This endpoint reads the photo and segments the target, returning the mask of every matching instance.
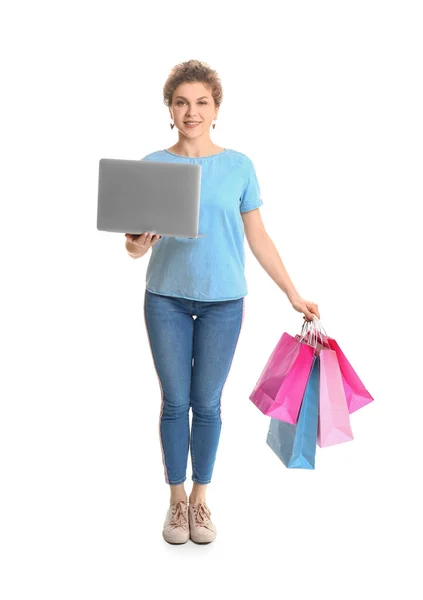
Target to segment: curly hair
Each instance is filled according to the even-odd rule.
[[[221,82],[215,70],[211,69],[207,63],[193,59],[177,64],[171,71],[163,88],[164,104],[169,107],[172,103],[173,94],[175,90],[181,83],[190,82],[201,82],[209,89],[214,100],[216,108],[219,108],[222,102],[223,96],[223,92]]]

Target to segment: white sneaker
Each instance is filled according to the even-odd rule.
[[[164,538],[168,543],[175,544],[180,544],[185,543],[189,540],[190,534],[189,528],[188,507],[188,503],[185,501],[179,501],[176,503],[170,505],[166,515],[166,517],[162,533]]]
[[[216,527],[212,522],[210,518],[211,512],[206,503],[204,502],[200,502],[195,504],[189,504],[189,520],[190,536],[192,540],[197,543],[208,543],[213,541],[216,537]]]

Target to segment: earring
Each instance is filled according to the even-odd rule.
[[[212,124],[213,129],[215,129],[215,123]]]
[[[171,129],[175,128],[174,127],[174,123],[171,123],[170,126]]]

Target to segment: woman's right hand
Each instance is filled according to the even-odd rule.
[[[161,239],[161,236],[150,232],[145,232],[139,235],[127,233],[125,234],[126,240],[126,248],[129,253],[137,257],[142,256],[153,246]]]

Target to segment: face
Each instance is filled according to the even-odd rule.
[[[170,107],[170,113],[178,130],[190,138],[195,137],[209,130],[213,120],[217,118],[218,110],[215,106],[214,101],[209,89],[199,82],[182,83],[176,88],[173,94],[172,103]],[[196,121],[201,123],[194,127],[188,127],[185,121]]]

